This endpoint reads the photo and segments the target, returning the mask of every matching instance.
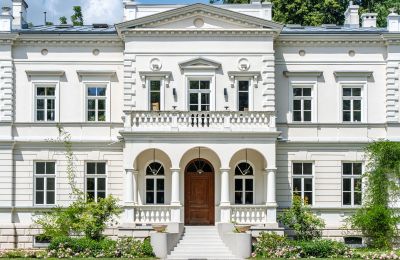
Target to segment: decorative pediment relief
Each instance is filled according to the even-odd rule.
[[[186,29],[190,30],[203,29],[224,29],[228,30],[239,29],[258,29],[274,31],[279,33],[283,27],[283,25],[267,20],[247,15],[218,7],[210,5],[200,4],[194,4],[143,17],[133,20],[124,22],[116,25],[116,27],[119,33],[126,31],[138,30],[146,28],[151,29],[164,29],[168,30],[175,29]]]
[[[190,70],[188,69],[201,70],[207,69],[210,70],[216,70],[220,68],[221,68],[221,64],[217,62],[207,59],[200,57],[199,58],[191,59],[191,60],[180,63],[179,65],[182,70]]]

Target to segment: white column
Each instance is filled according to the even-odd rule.
[[[266,221],[268,225],[272,225],[277,227],[277,213],[276,192],[276,173],[277,169],[275,168],[268,168],[270,169],[266,169],[267,181],[267,196],[266,200],[267,212],[267,221]],[[265,181],[265,176],[264,179]]]
[[[229,223],[231,219],[230,197],[229,190],[229,170],[231,169],[221,169],[221,192],[220,211],[221,222],[224,223]]]
[[[180,191],[180,170],[181,169],[177,168],[175,169],[171,169],[172,176],[171,185],[171,206],[177,206],[173,208],[171,210],[171,222],[181,223],[181,212]]]
[[[124,224],[133,224],[134,222],[134,207],[132,207],[136,204],[134,203],[135,195],[134,197],[135,192],[135,188],[134,173],[133,175],[134,170],[132,169],[126,169],[125,172],[125,196],[124,194],[125,215]]]
[[[136,170],[134,170],[133,173],[133,196],[132,194],[133,198],[133,203],[134,205],[138,205],[138,176],[139,172]]]

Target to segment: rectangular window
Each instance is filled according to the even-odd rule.
[[[293,174],[293,195],[297,195],[301,197],[307,204],[312,205],[313,203],[313,164],[311,163],[293,163],[293,170],[292,168]]]
[[[362,163],[342,163],[342,179],[343,177],[342,186],[342,203],[346,206],[350,206],[361,205],[362,201]]]
[[[55,162],[35,162],[34,167],[34,179],[35,177],[34,183],[35,205],[55,205],[55,182],[56,178],[55,173]]]
[[[99,87],[91,86],[87,88],[87,120],[91,122],[102,122],[106,121],[106,87]]]
[[[43,122],[51,122],[55,121],[55,117],[56,111],[55,113],[56,101],[56,96],[55,94],[56,90],[55,86],[48,86],[42,85],[44,86],[37,86],[36,89],[36,114],[35,112],[36,117],[36,121]]]
[[[235,204],[253,204],[254,188],[254,181],[253,177],[238,177],[236,178],[235,179]]]
[[[159,111],[161,108],[161,81],[159,80],[151,80],[149,81],[150,89],[150,95],[149,93],[150,101],[150,110],[153,111]]]
[[[165,182],[164,177],[148,177],[150,178],[146,178],[146,204],[164,204],[164,188]]]
[[[87,163],[86,164],[86,195],[88,200],[92,200],[97,202],[99,199],[107,197],[106,196],[106,163],[104,162],[89,162]]]
[[[192,111],[210,111],[210,91],[211,93],[210,85],[210,81],[208,80],[190,80],[189,83],[189,110]]]
[[[247,81],[243,81],[241,80],[239,81],[238,82],[238,107],[239,111],[249,111],[249,97],[250,97],[249,93],[249,89],[250,83],[247,79]]]
[[[294,87],[293,90],[293,121],[296,122],[311,122],[312,120],[312,88],[308,87]]]
[[[346,122],[361,122],[362,118],[362,101],[361,88],[359,87],[344,87],[343,90],[342,103],[343,121]]]

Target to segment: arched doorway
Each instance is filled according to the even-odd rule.
[[[215,179],[213,166],[207,160],[198,158],[188,163],[185,170],[185,225],[215,225],[215,207],[214,203],[215,199]]]

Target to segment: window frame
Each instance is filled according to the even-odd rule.
[[[364,189],[363,181],[362,177],[364,173],[364,163],[360,161],[342,161],[341,164],[341,203],[342,207],[361,207],[363,204],[363,193]],[[353,168],[353,164],[361,164],[361,175],[353,175],[355,174],[349,175],[344,175],[343,171],[344,169],[344,165],[345,163],[349,164],[351,163]],[[344,179],[351,179],[351,192],[350,190],[351,198],[351,204],[349,205],[345,205],[344,202],[344,188],[343,190]],[[361,204],[359,205],[354,204],[354,179],[360,179],[361,183]]]
[[[160,106],[159,111],[161,111],[165,110],[165,99],[164,95],[165,91],[165,79],[161,77],[146,77],[146,83],[148,90],[148,96],[147,100],[148,104],[147,106],[148,110],[153,112],[157,112],[156,110],[152,110],[151,95],[151,81],[159,81],[160,83]]]
[[[111,120],[111,83],[108,81],[85,81],[83,82],[84,88],[84,116],[83,118],[84,122],[91,123],[103,123],[110,122]],[[96,121],[89,121],[88,112],[89,112],[88,105],[88,101],[90,97],[88,94],[88,89],[90,88],[93,87],[102,88],[102,87],[106,88],[105,94],[104,99],[105,97],[105,120],[103,121],[98,121],[98,116],[97,114],[98,110],[96,110]],[[96,100],[101,99],[96,96]],[[96,105],[97,107],[97,103],[96,101]]]
[[[248,91],[248,111],[253,111],[254,109],[254,100],[253,93],[254,95],[253,87],[253,83],[254,79],[250,77],[236,77],[235,79],[236,97],[236,111],[239,112],[248,112],[246,111],[239,111],[239,93],[241,92],[239,89],[239,82],[242,81],[248,81],[249,85]]]
[[[338,102],[339,106],[338,113],[339,111],[338,118],[338,123],[349,124],[359,124],[368,123],[368,88],[367,86],[368,82],[366,81],[340,81],[339,86],[339,95]],[[343,89],[346,88],[360,88],[361,90],[361,121],[357,122],[351,121],[344,121],[343,118]]]
[[[235,164],[233,175],[234,175],[233,192],[233,200],[235,205],[255,205],[256,199],[255,194],[256,196],[256,190],[255,179],[256,171],[254,166],[251,162],[243,160],[239,161]],[[245,201],[245,195],[246,191],[245,186],[245,181],[243,181],[247,179],[252,179],[253,181],[252,189],[253,197],[253,203],[249,204],[246,204]],[[235,174],[237,166],[242,163],[247,163],[252,167],[253,171],[253,175],[237,175]],[[240,191],[242,194],[242,199],[243,203],[241,204],[236,204],[235,197],[236,190],[235,183],[236,179],[241,179],[242,181],[243,188],[242,191]]]
[[[151,161],[145,164],[146,165],[144,169],[144,195],[145,193],[144,200],[144,204],[147,205],[166,205],[166,169],[164,165],[161,161],[155,160],[156,161]],[[147,179],[151,179],[155,180],[162,179],[164,180],[164,191],[163,189],[164,197],[164,203],[157,203],[157,181],[154,181],[153,185],[154,189],[153,191],[154,199],[154,203],[147,203]],[[161,164],[161,165],[164,169],[164,175],[147,175],[147,169],[153,162],[157,163]]]
[[[208,93],[210,94],[209,111],[215,111],[215,104],[216,100],[215,93],[215,81],[216,83],[215,76],[215,72],[214,74],[198,72],[199,73],[195,73],[185,74],[186,80],[186,103],[186,107],[187,111],[190,111],[190,86],[190,81],[209,81],[210,83],[210,90]],[[197,111],[191,111],[191,112],[195,112]],[[202,111],[198,111],[197,112],[201,112]],[[206,112],[208,111],[204,111],[202,112]]]
[[[89,160],[90,161],[85,161],[84,183],[85,200],[87,201],[88,197],[87,196],[88,189],[87,188],[87,181],[88,177],[90,178],[94,178],[95,180],[95,186],[94,190],[95,196],[94,201],[97,202],[98,202],[97,194],[98,192],[97,185],[97,181],[100,177],[105,179],[105,191],[104,189],[105,195],[105,199],[108,195],[108,163],[107,161],[103,161]],[[105,173],[104,175],[98,174],[87,174],[87,167],[88,163],[104,163],[105,165]]]
[[[318,106],[317,99],[318,95],[317,90],[317,82],[315,81],[291,81],[290,83],[289,94],[289,111],[288,118],[287,118],[289,123],[302,124],[312,123],[316,123],[318,118]],[[294,88],[311,88],[311,94],[310,98],[311,100],[311,121],[304,121],[303,114],[302,117],[302,121],[295,121],[293,120],[294,116],[294,108],[293,104],[295,99],[295,97],[293,93]]]
[[[315,162],[313,161],[292,161],[291,166],[291,176],[292,174],[291,182],[292,186],[291,193],[293,198],[294,194],[294,179],[297,178],[301,179],[301,183],[302,189],[301,193],[301,197],[304,201],[304,179],[307,178],[312,180],[312,203],[307,205],[312,206],[314,206],[316,202],[315,201]],[[294,172],[294,164],[298,164],[296,163],[300,163],[302,164],[307,163],[312,164],[312,174],[310,175],[303,175],[305,174],[299,175],[295,175]]]
[[[53,160],[36,160],[34,161],[33,162],[33,206],[38,207],[53,207],[58,204],[57,203],[57,190],[58,192],[57,185],[57,162]],[[46,174],[36,174],[36,163],[54,163],[54,174],[52,178],[54,178],[54,204],[47,204],[47,183],[48,175]],[[44,203],[42,204],[37,204],[36,201],[36,190],[37,192],[36,183],[36,179],[38,178],[43,178],[45,179],[44,184],[44,190],[43,188],[44,195],[43,199]]]
[[[32,116],[33,122],[38,123],[54,123],[59,122],[60,114],[59,97],[60,85],[59,87],[60,83],[59,81],[51,80],[36,80],[32,81],[32,102],[33,100],[32,109],[33,107]],[[37,88],[40,87],[53,87],[55,88],[55,92],[54,96],[55,104],[54,121],[48,121],[46,116],[45,114],[45,119],[46,120],[42,121],[37,120],[37,98],[38,100],[37,92]],[[47,96],[42,96],[45,97]]]

